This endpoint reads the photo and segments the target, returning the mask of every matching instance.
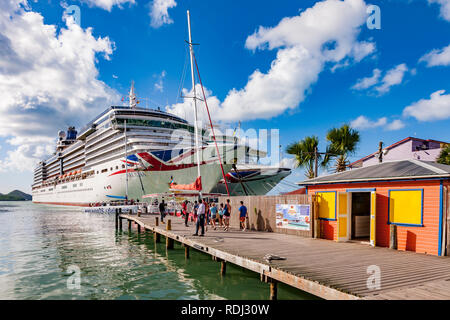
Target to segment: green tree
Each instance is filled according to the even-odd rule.
[[[348,156],[354,153],[360,140],[360,135],[358,131],[351,128],[347,123],[339,128],[334,128],[328,131],[326,138],[329,143],[327,147],[327,153],[324,160],[324,163],[328,163],[329,160],[333,158],[335,159],[335,168],[336,172],[345,171],[349,163]]]
[[[437,161],[437,163],[443,164],[450,165],[450,145],[448,145],[443,148],[442,149],[439,156],[436,161]]]
[[[290,144],[286,149],[287,153],[295,156],[296,160],[296,167],[302,167],[306,169],[305,176],[310,179],[314,178],[314,168],[315,160],[314,153],[319,144],[319,140],[317,136],[306,136],[303,140]]]

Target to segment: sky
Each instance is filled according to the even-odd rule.
[[[319,151],[325,150],[327,130],[347,123],[360,132],[361,138],[357,151],[349,159],[356,160],[376,150],[380,140],[388,145],[410,136],[450,142],[450,0],[326,0],[322,1],[266,0],[227,1],[185,0],[1,0],[0,6],[0,192],[4,193],[16,189],[31,192],[32,172],[35,164],[51,155],[54,150],[57,132],[73,125],[79,128],[110,105],[121,105],[133,80],[142,106],[160,108],[191,120],[192,104],[180,98],[180,91],[187,96],[191,88],[189,72],[183,77],[187,61],[187,32],[186,9],[191,11],[193,40],[200,71],[213,121],[234,129],[240,120],[242,130],[279,129],[283,164],[294,166],[293,158],[284,151],[288,145],[310,135],[319,136]],[[297,169],[275,190],[281,192],[292,190],[295,182],[304,180],[303,170]],[[371,4],[379,7],[379,17],[372,9]]]

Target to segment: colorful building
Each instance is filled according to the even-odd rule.
[[[386,147],[383,150],[383,162],[402,160],[410,160],[408,159],[427,161],[436,161],[441,151],[448,143],[440,141],[429,139],[426,140],[412,137],[408,137],[404,139]],[[349,168],[356,168],[379,164],[378,155],[378,151],[377,151],[350,164]]]
[[[326,239],[338,241],[357,241],[366,242],[373,246],[389,247],[390,237],[390,225],[397,224],[398,250],[405,250],[436,255],[445,255],[447,251],[447,216],[450,216],[448,203],[450,182],[450,166],[426,161],[410,160],[388,162],[307,180],[298,184],[307,188],[307,195],[313,195],[318,202],[321,237]]]

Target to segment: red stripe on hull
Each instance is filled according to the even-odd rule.
[[[76,203],[58,202],[42,202],[32,201],[33,203],[42,204],[58,205],[67,206],[76,206],[85,207],[89,207],[89,204],[85,203]]]

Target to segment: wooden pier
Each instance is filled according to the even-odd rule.
[[[213,260],[220,262],[220,274],[225,275],[228,262],[258,273],[263,281],[269,284],[271,299],[276,299],[277,283],[281,282],[322,298],[335,300],[366,299],[396,300],[401,299],[450,299],[450,257],[440,257],[370,246],[359,243],[337,243],[329,240],[315,239],[270,232],[242,231],[235,229],[224,231],[220,228],[214,230],[209,226],[204,237],[192,236],[194,225],[191,221],[189,227],[184,227],[184,220],[179,217],[166,216],[166,224],[161,224],[156,215],[143,215],[139,217],[135,215],[116,214],[116,228],[122,228],[122,219],[129,221],[129,229],[134,222],[138,227],[138,232],[153,232],[155,241],[159,242],[161,236],[165,237],[167,250],[174,249],[174,242],[182,245],[185,250],[185,257],[189,258],[189,248],[201,251],[212,256]],[[268,254],[280,256],[287,259],[267,261],[264,257]],[[373,279],[379,274],[378,280]]]

